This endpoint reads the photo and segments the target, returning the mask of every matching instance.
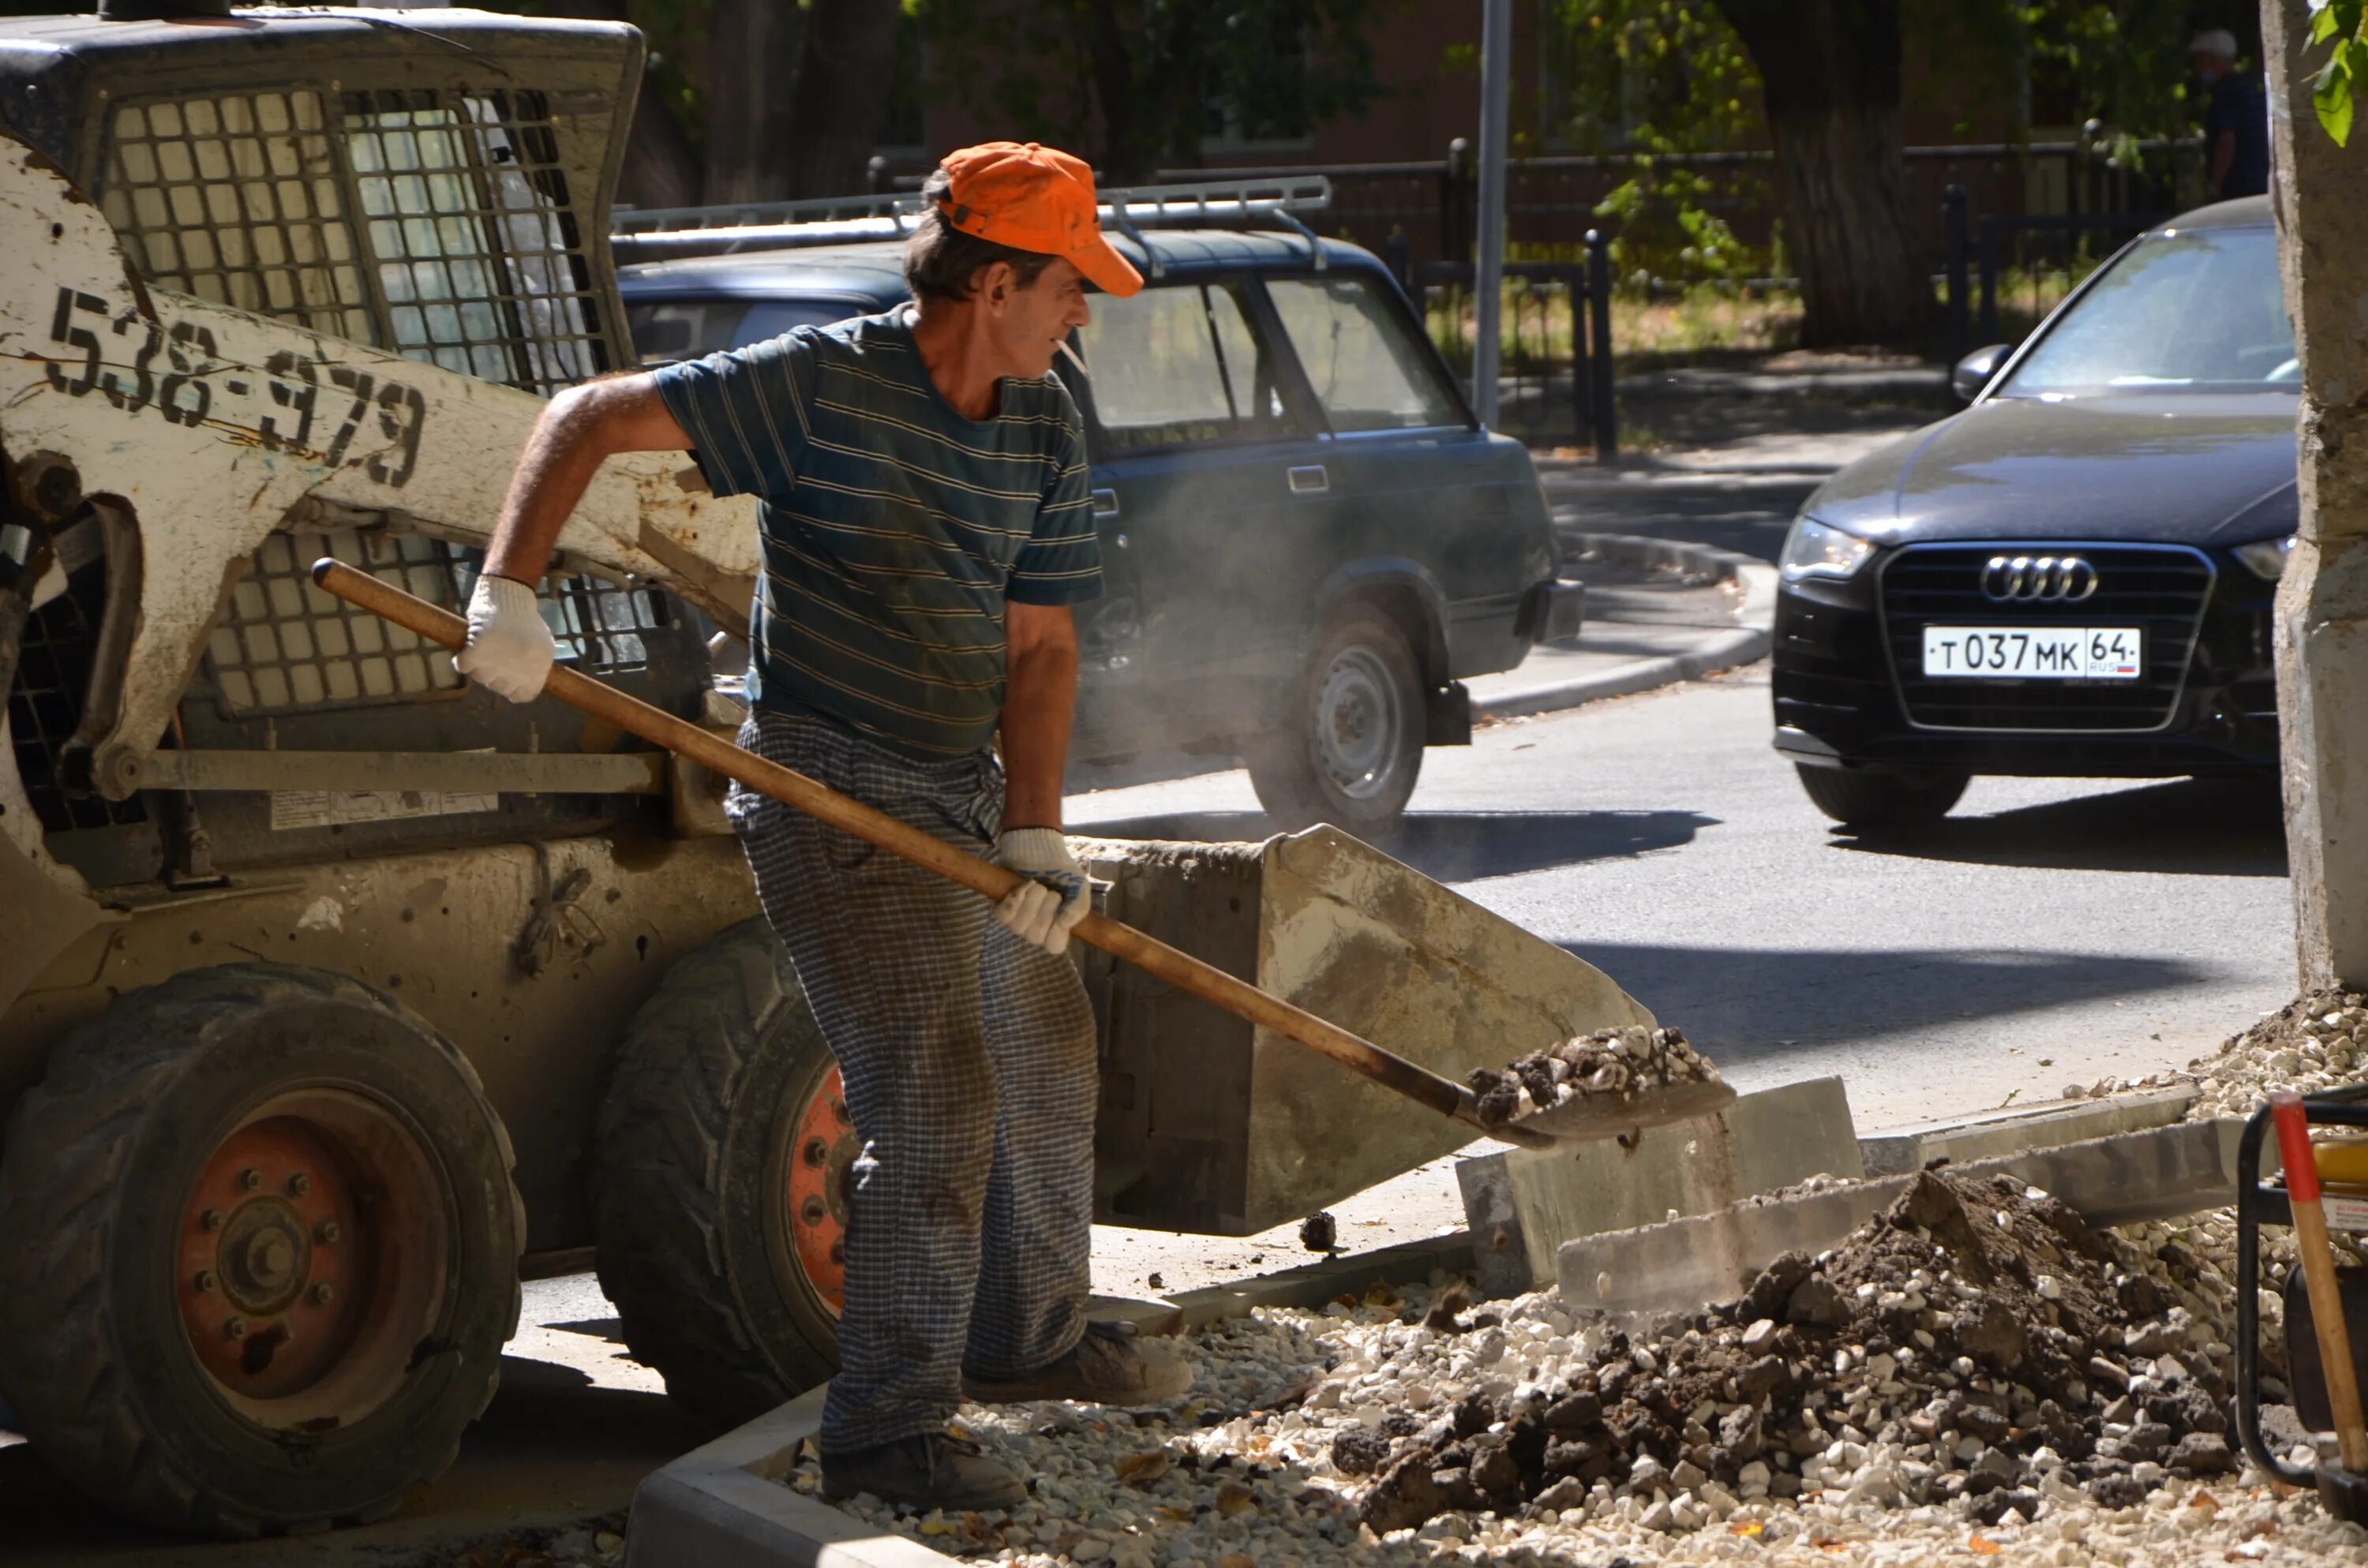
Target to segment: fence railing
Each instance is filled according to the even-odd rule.
[[[1939,264],[1949,244],[1940,219],[1944,190],[1964,188],[1975,210],[1986,213],[2096,213],[2175,208],[2202,187],[2201,139],[2169,138],[2124,142],[2118,151],[2139,154],[2141,165],[2112,157],[2093,129],[2080,140],[1910,146],[1904,153],[1928,256]],[[1749,240],[1764,233],[1775,211],[1769,186],[1775,156],[1766,149],[1691,153],[1553,155],[1517,160],[1508,169],[1508,221],[1511,255],[1529,260],[1576,261],[1581,257],[1587,231],[1607,227],[1602,204],[1619,186],[1648,170],[1695,172],[1711,176],[1711,188],[1695,199]],[[1469,261],[1475,233],[1476,176],[1467,145],[1459,137],[1440,160],[1159,171],[1160,180],[1200,180],[1322,175],[1332,183],[1332,203],[1324,228],[1375,249],[1400,233],[1417,261]]]
[[[2125,242],[2171,216],[2168,210],[1970,214],[1968,192],[1952,185],[1943,195],[1944,267],[1949,352],[1952,364],[1976,346],[2019,338],[2066,296],[2092,270]],[[2010,287],[2021,297],[2013,332],[2009,331],[2002,313],[2002,297]]]
[[[1497,429],[1532,443],[1553,440],[1591,446],[1599,461],[1617,456],[1618,428],[1611,316],[1611,283],[1607,236],[1594,230],[1584,236],[1584,262],[1508,262],[1505,267],[1504,344]],[[1463,261],[1413,261],[1403,235],[1395,235],[1381,250],[1452,370],[1468,386],[1473,369],[1476,322],[1475,266]]]

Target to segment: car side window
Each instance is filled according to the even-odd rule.
[[[1136,449],[1200,442],[1269,439],[1297,434],[1278,392],[1270,356],[1255,327],[1237,283],[1180,283],[1153,286],[1132,297],[1095,296],[1090,324],[1078,335],[1097,421],[1112,449]]]
[[[1269,277],[1265,284],[1278,315],[1336,432],[1414,428],[1466,424],[1465,416],[1440,379],[1427,346],[1418,341],[1373,278],[1355,274]]]

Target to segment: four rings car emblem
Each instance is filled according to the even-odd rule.
[[[1996,602],[2039,601],[2075,603],[2088,599],[2099,587],[2099,574],[2090,562],[2078,556],[2000,556],[1991,557],[1981,569],[1981,588],[1987,597]]]

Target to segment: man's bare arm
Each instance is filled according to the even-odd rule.
[[[519,459],[486,557],[486,573],[532,585],[545,574],[561,529],[605,459],[623,451],[687,449],[692,444],[664,403],[652,376],[645,372],[609,378],[567,389],[552,398],[539,419]]]
[[[1006,607],[1007,687],[1001,720],[1003,762],[1008,778],[1004,828],[1061,827],[1064,769],[1074,714],[1078,660],[1076,633],[1071,609],[1012,601]]]

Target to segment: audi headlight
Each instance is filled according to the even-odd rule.
[[[1845,581],[1854,575],[1873,555],[1875,548],[1871,542],[1804,516],[1796,520],[1789,534],[1779,562],[1782,577],[1789,583],[1815,577]]]
[[[2234,547],[2236,556],[2259,576],[2269,581],[2279,580],[2296,542],[2295,536],[2289,535],[2280,539],[2265,540]]]

